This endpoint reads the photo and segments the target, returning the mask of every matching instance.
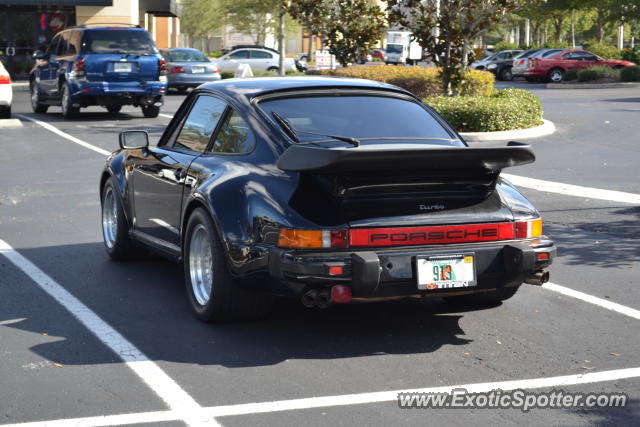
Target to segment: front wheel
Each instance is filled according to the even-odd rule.
[[[144,117],[149,118],[154,118],[158,117],[160,111],[160,107],[152,105],[147,105],[149,106],[142,106],[141,109],[144,116]]]
[[[183,254],[184,272],[188,296],[191,307],[197,317],[204,322],[223,322],[259,316],[267,311],[272,299],[269,295],[263,295],[241,288],[228,271],[225,261],[225,252],[211,218],[203,208],[197,208],[193,212],[188,221],[186,230]]]
[[[106,250],[110,257],[115,260],[124,260],[132,258],[134,254],[134,249],[128,233],[129,229],[121,202],[114,185],[109,179],[103,188],[101,200],[102,204],[102,223],[103,239]]]
[[[60,89],[61,91],[61,105],[62,113],[63,117],[68,119],[73,118],[79,113],[80,108],[73,105],[73,100],[72,100],[69,88],[67,84],[63,82]]]

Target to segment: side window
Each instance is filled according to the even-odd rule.
[[[575,59],[573,55],[573,53],[570,53],[563,55],[562,59],[565,60],[571,60]]]
[[[237,112],[234,111],[228,115],[221,127],[217,135],[211,151],[219,153],[246,153],[252,150],[255,142],[253,134],[248,125]]]
[[[52,40],[47,48],[46,53],[48,55],[55,55],[56,53],[58,43],[60,39],[60,35],[56,35]]]
[[[73,31],[70,33],[67,52],[68,57],[69,56],[74,56],[79,54],[80,50],[80,41],[81,35],[80,31]]]
[[[225,102],[218,98],[210,96],[200,96],[195,102],[184,123],[173,145],[175,147],[201,152],[205,150],[216,127],[227,106]]]
[[[66,32],[61,35],[59,44],[58,45],[56,51],[56,56],[66,56],[68,38],[69,36],[69,32]]]
[[[230,54],[230,58],[233,59],[245,59],[249,58],[249,51],[247,50],[239,50]]]
[[[257,50],[253,50],[252,52],[251,50],[251,58],[254,59],[269,59],[273,58],[273,55],[267,52]]]

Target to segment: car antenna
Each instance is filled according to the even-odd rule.
[[[300,142],[299,138],[296,133],[301,133],[331,138],[337,140],[346,142],[351,144],[355,147],[360,147],[360,142],[358,139],[351,137],[322,134],[307,131],[295,130],[288,121],[288,120],[279,115],[277,112],[273,111],[272,114],[274,117],[285,129],[293,138],[295,142]]]

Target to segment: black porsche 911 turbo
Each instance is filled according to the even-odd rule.
[[[140,247],[150,248],[183,263],[189,301],[198,318],[205,321],[226,321],[258,315],[267,309],[275,296],[297,296],[306,307],[414,296],[441,297],[466,303],[495,304],[514,295],[522,283],[543,284],[556,251],[554,243],[542,234],[542,221],[536,208],[499,174],[503,168],[530,163],[535,159],[528,145],[512,142],[498,148],[470,148],[444,119],[414,96],[395,86],[364,80],[311,77],[232,79],[202,85],[187,97],[155,146],[149,146],[146,131],[121,132],[119,149],[108,158],[100,180],[103,237],[108,254],[117,261],[134,256]]]

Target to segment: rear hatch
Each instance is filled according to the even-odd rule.
[[[300,184],[291,202],[292,206],[310,219],[320,223],[347,223],[353,227],[407,226],[415,225],[493,222],[513,221],[512,213],[504,204],[495,188],[502,168],[534,162],[534,155],[525,144],[496,148],[445,147],[426,144],[364,144],[359,147],[330,147],[319,144],[297,144],[287,149],[279,159],[278,166],[282,170],[300,173]]]
[[[94,29],[85,31],[83,39],[83,54],[86,79],[93,81],[158,81],[160,66],[156,48],[148,32],[138,29],[112,28],[110,29]]]

